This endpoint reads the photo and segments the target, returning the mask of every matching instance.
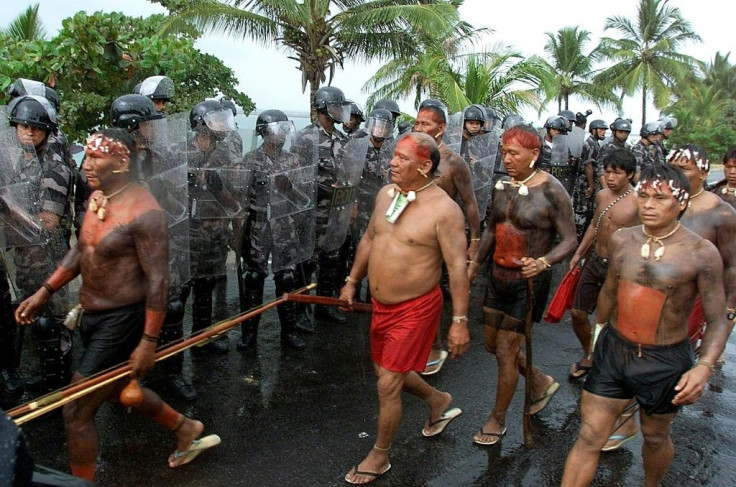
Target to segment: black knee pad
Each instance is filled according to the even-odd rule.
[[[293,270],[288,269],[277,272],[274,276],[274,280],[276,291],[278,295],[295,290],[299,286],[297,278]]]

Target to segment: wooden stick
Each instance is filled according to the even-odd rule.
[[[354,302],[350,306],[347,301],[336,298],[304,294],[285,293],[284,297],[287,301],[291,301],[305,303],[310,303],[319,305],[336,306],[347,308],[352,311],[367,312],[372,312],[372,305],[368,303]]]
[[[38,398],[31,402],[21,405],[6,412],[6,414],[18,424],[22,424],[27,421],[58,408],[76,399],[129,375],[131,371],[130,364],[126,363],[91,376],[83,380]],[[258,307],[204,329],[179,342],[174,342],[156,351],[155,361],[161,361],[194,346],[201,346],[217,338],[230,329],[245,321],[281,304],[287,301],[285,295]],[[296,290],[296,293],[307,292],[317,286],[314,283]]]
[[[532,342],[532,326],[533,304],[533,286],[532,279],[527,279],[527,290],[526,294],[527,310],[525,320],[526,376],[525,379],[525,390],[523,414],[523,428],[524,446],[527,448],[533,448],[533,438],[530,409],[533,398],[533,365]]]

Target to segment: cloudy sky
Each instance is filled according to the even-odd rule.
[[[512,1],[480,0],[466,0],[461,10],[463,17],[477,27],[486,27],[493,30],[484,43],[488,45],[499,43],[512,46],[526,55],[536,54],[544,56],[545,32],[555,32],[565,26],[578,26],[591,32],[593,41],[590,50],[603,34],[603,25],[607,17],[618,15],[633,19],[636,11],[637,0],[627,0],[595,2],[588,0],[565,0],[558,2],[535,0],[524,2],[524,6]],[[197,43],[197,47],[220,58],[225,64],[233,69],[240,83],[239,89],[254,99],[259,109],[308,110],[308,94],[301,93],[301,76],[296,68],[296,64],[274,48],[266,48],[249,41],[226,39],[213,35],[207,35]],[[736,44],[732,32],[732,12],[725,10],[728,3],[718,0],[671,0],[670,4],[679,8],[694,29],[703,39],[703,43],[685,45],[682,51],[702,60],[711,60],[717,51],[724,53],[736,50]],[[40,15],[50,37],[60,28],[62,20],[79,11],[119,11],[131,16],[143,16],[166,11],[162,8],[145,0],[69,0],[7,1],[0,2],[0,18],[5,25],[30,5],[40,2]],[[362,103],[368,95],[362,91],[362,86],[377,69],[378,64],[347,63],[344,70],[337,72],[333,84],[341,88],[349,98]],[[641,118],[640,98],[625,101],[624,115],[633,119],[636,126]],[[597,113],[592,105],[574,102],[570,108],[575,111],[583,111],[588,108],[594,109],[593,118],[601,117],[611,121],[617,115],[613,113]],[[549,113],[556,111],[555,103],[538,118],[535,112],[523,113],[528,121],[544,120]],[[411,114],[414,110],[408,101],[402,101],[400,106]],[[657,112],[650,107],[648,118],[657,119]]]

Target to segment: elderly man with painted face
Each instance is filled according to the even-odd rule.
[[[359,245],[354,265],[341,292],[341,298],[353,303],[357,283],[368,274],[373,306],[371,329],[371,353],[375,366],[380,407],[375,445],[364,459],[347,473],[345,480],[353,484],[368,484],[391,468],[388,452],[402,414],[402,390],[421,398],[429,407],[429,417],[422,431],[423,436],[429,437],[441,434],[450,421],[461,414],[460,408],[451,408],[452,396],[429,385],[417,373],[424,369],[442,311],[443,297],[439,287],[442,263],[446,263],[450,279],[453,319],[448,336],[449,348],[453,358],[462,355],[468,348],[467,313],[469,290],[466,272],[466,249],[462,214],[457,204],[437,186],[433,175],[440,164],[440,152],[432,138],[426,134],[412,133],[399,139],[391,165],[392,184],[382,188],[376,198],[376,205],[368,228]]]
[[[659,486],[674,456],[674,447],[670,436],[671,424],[681,406],[696,402],[700,397],[733,326],[726,318],[722,262],[716,246],[681,225],[678,219],[689,203],[689,181],[682,171],[670,166],[649,166],[643,170],[636,191],[638,211],[643,225],[619,230],[610,239],[611,262],[606,281],[599,297],[596,320],[599,333],[595,347],[593,367],[587,377],[581,401],[582,426],[579,437],[568,457],[562,481],[564,487],[589,485],[594,477],[601,449],[606,442],[616,419],[634,398],[639,403],[644,441],[642,452],[645,473],[644,486]],[[686,322],[698,293],[702,299],[709,325],[701,345],[699,361],[693,365],[693,352],[687,332]]]
[[[472,281],[481,262],[491,254],[493,261],[483,308],[485,325],[484,329],[486,349],[497,357],[498,375],[496,400],[492,413],[473,439],[477,444],[488,445],[496,444],[506,432],[506,413],[514,394],[520,373],[532,382],[533,396],[530,412],[535,415],[546,406],[560,386],[552,377],[535,368],[528,369],[521,346],[524,341],[525,321],[528,306],[533,306],[532,320],[537,323],[541,318],[546,304],[551,278],[549,269],[574,251],[577,243],[570,198],[561,183],[550,174],[535,167],[543,140],[530,126],[520,125],[507,130],[502,137],[503,162],[509,175],[496,183],[491,208],[486,219],[486,227],[477,252],[470,263],[469,276]],[[533,296],[528,296],[527,279],[533,282]]]
[[[21,303],[14,316],[20,324],[28,325],[54,294],[78,275],[83,279],[78,297],[84,311],[79,328],[85,349],[71,382],[77,382],[129,359],[133,377],[142,376],[154,367],[155,349],[168,304],[168,243],[166,219],[161,208],[147,189],[137,182],[135,167],[131,162],[136,152],[135,142],[124,130],[110,129],[94,134],[87,142],[84,169],[93,192],[89,200],[98,208],[86,212],[77,245],[70,250],[53,273],[32,296]],[[94,481],[98,442],[94,416],[104,401],[122,401],[121,392],[130,380],[123,379],[86,395],[64,406],[64,419],[67,432],[69,460],[73,475]],[[202,423],[183,416],[166,404],[152,391],[143,388],[139,403],[123,404],[163,425],[177,436],[177,450],[169,459],[169,466],[174,467],[187,463],[212,442],[213,438],[197,440],[204,428]]]

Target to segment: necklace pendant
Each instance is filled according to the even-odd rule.
[[[655,260],[658,261],[663,257],[665,251],[665,247],[662,243],[662,246],[655,251],[654,254]]]
[[[387,193],[389,197],[393,198],[396,194],[396,190],[395,187],[393,187],[389,189]]]
[[[518,190],[518,194],[522,196],[527,196],[529,193],[528,187],[524,184],[522,183],[519,188]]]
[[[99,220],[104,221],[106,214],[105,208],[104,207],[100,207],[97,211],[97,216]]]
[[[496,190],[503,191],[504,189],[504,185],[502,181],[500,179],[495,185],[494,187]]]
[[[92,198],[89,202],[89,210],[93,212],[96,212],[98,209],[98,207],[96,199]]]
[[[645,259],[648,259],[650,255],[650,247],[649,242],[647,242],[642,245],[641,250],[641,257]]]
[[[728,187],[726,186],[724,186],[721,191],[722,192],[720,193],[724,195],[728,193]]]

